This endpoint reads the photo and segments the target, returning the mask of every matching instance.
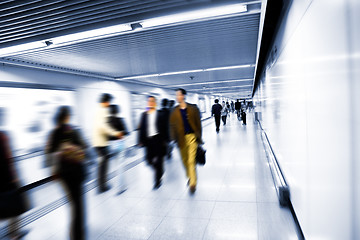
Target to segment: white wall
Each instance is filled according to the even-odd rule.
[[[349,0],[348,8],[346,9],[348,12],[348,19],[349,23],[347,29],[349,37],[350,35],[349,44],[349,51],[351,58],[349,64],[351,64],[349,79],[351,87],[351,93],[350,98],[351,102],[350,106],[352,115],[351,116],[351,124],[352,134],[351,138],[352,148],[352,160],[351,162],[352,176],[353,185],[352,183],[353,199],[352,210],[353,214],[352,221],[353,239],[360,239],[360,160],[360,93],[360,41],[359,43],[360,35],[360,30],[359,26],[360,20],[360,1],[356,0]]]
[[[294,0],[282,22],[275,42],[278,52],[275,62],[268,62],[266,71],[255,97],[257,107],[256,111],[262,111],[262,123],[275,150],[290,186],[291,200],[303,231],[307,239],[360,239],[354,237],[359,228],[359,156],[359,134],[360,102],[358,93],[360,89],[359,76],[359,29],[355,27],[359,22],[359,1],[327,0]],[[357,201],[353,194],[356,187]]]

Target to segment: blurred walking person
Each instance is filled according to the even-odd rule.
[[[215,99],[215,103],[212,107],[212,117],[213,115],[215,119],[216,131],[218,133],[219,133],[220,127],[220,122],[222,106],[219,104],[219,100],[217,99]]]
[[[109,108],[112,97],[109,93],[105,93],[101,95],[100,102],[100,106],[96,112],[95,121],[95,125],[93,137],[93,144],[95,148],[100,159],[99,161],[98,176],[98,181],[99,187],[98,192],[101,193],[106,191],[110,189],[110,186],[106,184],[107,180],[107,173],[109,157],[109,151],[108,147],[109,143],[108,138],[110,136],[121,138],[123,134],[119,131],[117,131],[110,126],[108,122],[109,112]]]
[[[168,103],[168,107],[170,111],[170,114],[173,110],[176,102],[175,101],[175,100],[170,100]]]
[[[221,112],[221,116],[223,123],[223,125],[226,125],[226,122],[227,116],[229,112],[229,110],[228,110],[227,106],[223,100],[221,107],[222,106]]]
[[[198,144],[202,144],[202,129],[201,125],[200,112],[197,106],[193,104],[188,103],[185,101],[186,95],[186,90],[180,88],[176,90],[176,99],[179,104],[173,111],[170,117],[170,129],[172,139],[175,141],[180,149],[182,160],[186,171],[186,175],[188,179],[188,183],[190,192],[192,195],[196,190],[197,181],[196,164],[196,160],[195,160]]]
[[[168,129],[169,127],[169,120],[171,111],[169,107],[168,108],[169,102],[170,101],[166,98],[163,98],[161,104],[161,108],[160,110],[163,114],[165,119],[165,123],[167,127]],[[166,143],[166,158],[169,160],[171,157],[172,146],[171,145],[168,137],[168,141]]]
[[[247,104],[245,99],[242,104],[241,111],[241,118],[243,122],[243,125],[246,125],[246,116]]]
[[[13,161],[12,150],[10,146],[10,142],[8,134],[4,131],[0,129],[0,220],[9,220],[8,235],[11,239],[22,239],[29,231],[21,230],[19,228],[19,216],[28,210],[29,207],[26,196],[20,191],[20,187],[19,178]],[[4,125],[5,118],[5,114],[2,107],[0,109],[0,128]]]
[[[119,181],[119,189],[118,194],[120,194],[126,191],[127,189],[126,185],[124,155],[124,151],[126,147],[126,143],[124,138],[120,139],[117,137],[110,136],[109,138],[113,155],[117,160],[118,167]],[[109,106],[110,112],[110,116],[108,120],[110,126],[117,131],[123,132],[123,136],[128,136],[129,134],[128,130],[127,130],[125,122],[123,118],[118,117],[118,115],[120,111],[118,106],[116,105],[111,105]]]
[[[166,144],[169,139],[168,125],[165,113],[156,109],[156,98],[153,96],[149,96],[147,104],[148,106],[148,110],[142,114],[139,127],[138,144],[146,148],[146,159],[149,165],[153,167],[155,174],[154,189],[158,189],[162,183],[162,178],[164,171],[163,163],[163,159],[166,154]]]
[[[83,194],[83,184],[85,177],[84,161],[85,159],[85,150],[86,146],[78,131],[69,124],[71,115],[70,108],[66,106],[63,106],[59,108],[55,118],[57,125],[51,134],[49,145],[49,153],[54,155],[55,163],[55,176],[59,177],[68,193],[69,200],[72,207],[72,217],[70,233],[70,239],[77,240],[86,239],[85,226],[85,210]]]
[[[170,121],[170,116],[173,110],[174,110],[175,102],[176,104],[175,100],[170,100],[168,101],[169,117],[169,121]],[[172,153],[174,148],[174,144],[170,141],[168,144],[168,149],[167,158],[170,159],[172,158]],[[170,126],[170,122],[169,122],[169,126]]]
[[[230,106],[231,104],[231,112],[234,113],[235,107],[234,103],[232,100]]]
[[[235,109],[237,116],[237,117],[240,122],[241,118],[241,111],[240,113],[241,106],[241,101],[240,103],[238,98],[237,101],[235,103]]]

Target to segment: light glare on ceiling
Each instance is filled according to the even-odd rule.
[[[115,79],[118,80],[125,80],[141,78],[154,77],[166,76],[173,75],[185,74],[189,73],[200,72],[204,72],[222,70],[233,69],[244,68],[253,67],[255,66],[251,64],[248,64],[244,65],[238,65],[221,67],[213,68],[200,69],[181,71],[171,72],[155,74],[137,75],[138,76],[120,77]]]
[[[54,44],[59,44],[78,41],[81,40],[89,40],[93,38],[102,37],[127,31],[131,31],[132,29],[130,25],[128,24],[119,24],[121,25],[116,25],[114,26],[96,29],[68,35],[58,37],[54,38],[51,39]]]
[[[141,23],[143,28],[147,28],[165,25],[196,20],[204,19],[214,17],[223,16],[231,14],[241,13],[247,11],[247,6],[243,4],[233,4],[219,7],[215,7],[183,13],[176,14],[145,20]]]
[[[0,49],[0,56],[4,56],[9,55],[16,52],[17,53],[18,53],[32,49],[36,49],[44,47],[48,46],[47,45],[45,42],[46,41],[36,41],[38,42],[34,42],[18,45],[14,46]]]

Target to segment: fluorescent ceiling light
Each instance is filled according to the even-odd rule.
[[[193,91],[198,90],[203,90],[205,91],[215,89],[222,89],[231,88],[229,89],[236,88],[246,88],[254,86],[252,85],[245,85],[241,86],[234,86],[218,87],[209,88],[195,89],[189,89]]]
[[[248,68],[256,66],[253,64],[247,64],[245,65],[240,65],[228,66],[220,67],[212,68],[204,69],[204,71],[210,71],[225,70],[233,69]]]
[[[229,66],[213,68],[203,69],[188,70],[184,71],[171,72],[155,74],[137,75],[138,76],[120,77],[115,79],[117,80],[121,80],[136,79],[141,78],[156,77],[174,75],[185,74],[189,73],[202,72],[214,71],[221,70],[233,69],[242,68],[254,67],[254,65],[250,64],[246,64],[248,65],[241,65]]]
[[[189,73],[201,72],[205,70],[203,69],[198,69],[196,70],[181,71],[175,72],[161,73],[157,75],[161,76],[174,75]]]
[[[25,51],[34,50],[44,47],[51,47],[54,45],[66,43],[72,43],[81,41],[94,39],[111,36],[120,33],[133,30],[129,24],[121,24],[113,26],[102,28],[73,34],[57,37],[40,41],[33,42],[0,49],[0,56],[7,56],[16,53],[20,53]]]
[[[240,65],[230,66],[224,67],[210,68],[206,70],[208,71],[213,71],[220,70],[235,69],[242,68],[246,68],[254,66],[254,65],[249,64],[247,65]]]
[[[251,78],[247,79],[239,79],[229,80],[217,81],[203,82],[191,83],[187,84],[183,84],[171,85],[171,87],[189,86],[196,85],[203,85],[216,84],[229,83],[236,82],[253,81],[253,79],[249,79]]]
[[[60,44],[64,43],[77,41],[82,40],[89,40],[95,38],[103,37],[127,31],[131,31],[132,27],[128,24],[119,24],[121,25],[116,25],[114,26],[101,28],[82,32],[68,35],[52,38],[51,41],[55,44]]]
[[[36,41],[38,42],[33,42],[25,44],[18,45],[10,47],[0,49],[0,56],[4,56],[13,54],[18,53],[25,51],[46,47],[48,45],[43,41]]]
[[[146,20],[140,23],[144,28],[148,28],[158,26],[171,24],[190,21],[203,19],[222,16],[239,13],[246,12],[247,10],[247,6],[243,4],[233,4],[225,6],[208,8],[206,9],[191,11],[184,13],[175,14],[162,17],[155,18]]]
[[[146,75],[141,75],[128,77],[120,78],[116,78],[116,80],[126,80],[137,79],[144,78],[157,77],[160,75],[158,74],[150,74]]]
[[[229,89],[231,90],[226,90],[216,91],[212,90],[206,91],[201,92],[204,93],[227,93],[236,92],[240,91],[240,93],[245,94],[253,92],[250,90],[245,91],[241,90]]]

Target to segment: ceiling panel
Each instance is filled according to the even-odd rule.
[[[252,67],[205,72],[182,74],[149,78],[139,78],[135,80],[167,87],[183,86],[190,90],[201,92],[207,92],[217,88],[226,94],[230,94],[229,88],[236,92],[246,92],[252,89],[256,59],[260,20],[260,11],[251,11],[245,14],[229,17],[189,23],[148,30],[142,30],[120,35],[63,46],[51,46],[40,50],[1,58],[8,62],[15,61],[41,66],[51,69],[61,69],[92,74],[114,78],[119,78],[150,74],[155,74],[179,71],[252,64]],[[199,6],[207,2],[244,2],[242,1],[186,1],[182,0],[154,1],[113,1],[109,0],[77,1],[63,1],[59,0],[39,1],[34,0],[18,3],[22,1],[0,1],[0,13],[4,13],[0,18],[0,47],[8,41],[14,43],[18,37],[30,39],[33,33],[38,39],[47,35],[53,31],[57,34],[62,33],[64,28],[75,29],[84,29],[80,26],[91,26],[92,21],[99,23],[105,22],[117,14],[118,18],[124,20],[128,13],[134,19],[144,17],[140,13],[172,10],[177,6]],[[245,82],[229,82],[229,80],[252,79]],[[188,84],[202,82],[206,85],[197,84],[193,85]],[[209,82],[217,82],[224,81],[220,83],[207,84]],[[92,28],[100,26],[92,24]]]
[[[259,21],[259,14],[255,14],[223,19],[214,20],[171,27],[144,31],[97,40],[89,41],[61,47],[47,49],[11,57],[26,62],[33,62],[67,68],[72,68],[83,71],[112,77],[116,77],[186,70],[244,64],[255,64]]]
[[[204,83],[210,82],[214,82],[221,81],[224,83],[227,81],[232,81],[242,79],[253,79],[254,71],[254,67],[247,67],[245,68],[233,69],[214,71],[179,74],[168,76],[152,77],[146,78],[142,78],[141,81],[152,83],[152,82],[156,82],[157,84],[172,87],[180,87],[184,86],[189,87],[189,84],[199,83],[206,82]]]

